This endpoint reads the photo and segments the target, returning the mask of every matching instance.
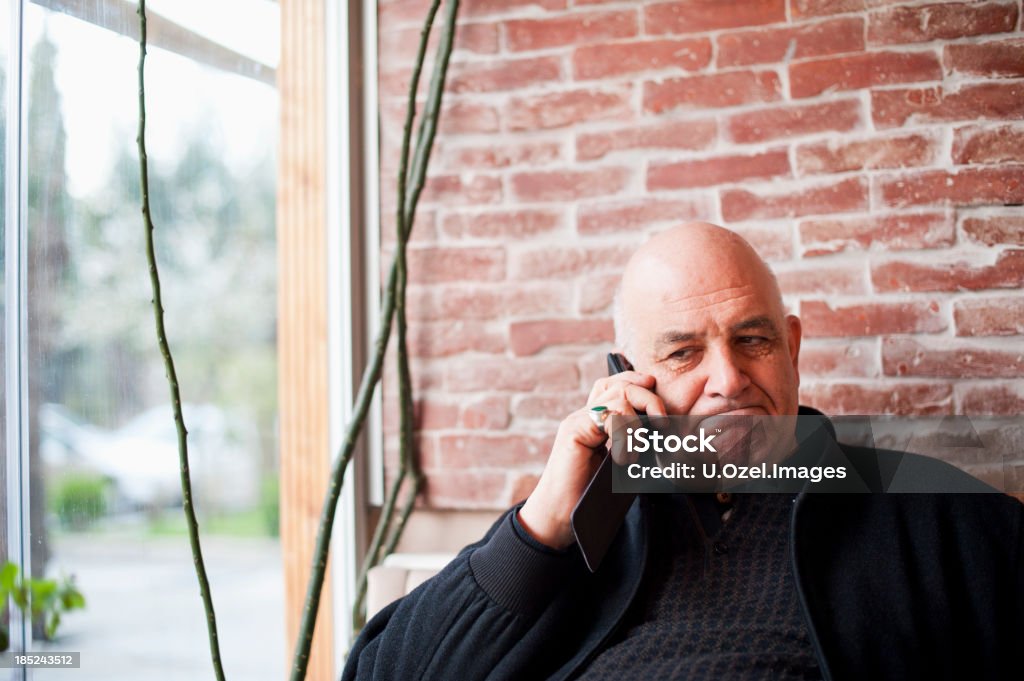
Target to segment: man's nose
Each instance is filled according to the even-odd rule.
[[[707,366],[707,378],[704,391],[706,396],[730,399],[738,398],[750,383],[750,380],[730,348],[711,350],[706,356],[705,362]]]

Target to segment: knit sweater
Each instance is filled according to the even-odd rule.
[[[713,495],[662,495],[656,502],[650,561],[642,583],[646,585],[630,609],[620,635],[577,677],[589,681],[630,678],[685,679],[821,679],[805,621],[802,615],[789,562],[788,524],[794,498],[791,494],[736,495],[731,503],[716,502]],[[727,522],[718,520],[724,511]]]

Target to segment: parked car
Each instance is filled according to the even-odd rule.
[[[45,404],[39,409],[41,454],[48,476],[60,475],[61,471],[81,473],[91,472],[110,480],[113,488],[113,511],[168,507],[182,503],[177,434],[171,406],[163,405],[145,410],[118,429],[103,429],[83,421],[61,405]],[[182,409],[188,430],[189,460],[193,490],[198,505],[207,510],[231,510],[256,505],[259,499],[259,471],[254,424],[230,416],[218,406],[185,404]]]

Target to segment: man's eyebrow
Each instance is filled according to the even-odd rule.
[[[699,338],[698,334],[690,332],[672,331],[667,331],[657,338],[656,342],[657,346],[672,345],[679,343],[688,342]]]
[[[730,330],[733,334],[744,331],[757,330],[767,330],[774,334],[778,334],[778,328],[769,316],[759,316],[742,321],[732,326]]]

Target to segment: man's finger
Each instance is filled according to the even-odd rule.
[[[595,399],[597,396],[604,393],[613,387],[624,383],[631,384],[647,388],[653,388],[655,381],[654,377],[648,374],[643,374],[633,371],[627,371],[600,379],[595,382],[588,398],[588,404],[596,404]]]
[[[663,416],[667,414],[663,401],[653,392],[641,386],[633,384],[620,384],[611,387],[606,391],[597,396],[596,400],[589,402],[590,406],[600,405],[605,406],[614,412],[632,414],[639,412],[654,416]],[[629,406],[629,412],[614,408],[612,404]]]

